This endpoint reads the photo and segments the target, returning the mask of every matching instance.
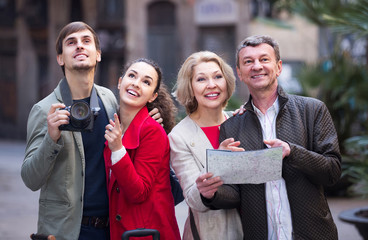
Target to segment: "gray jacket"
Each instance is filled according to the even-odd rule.
[[[39,204],[38,233],[43,234],[54,234],[58,240],[77,240],[79,236],[83,209],[84,183],[85,159],[81,132],[62,131],[59,141],[56,143],[52,140],[47,132],[47,115],[52,103],[62,102],[60,83],[51,94],[33,106],[29,115],[27,127],[27,143],[24,161],[21,170],[21,175],[24,182],[27,187],[34,191],[40,190]],[[96,90],[103,103],[109,119],[113,119],[113,115],[117,108],[116,98],[110,90],[101,86],[95,85]]]
[[[288,143],[291,149],[290,156],[284,157],[282,175],[285,180],[292,218],[293,234],[293,240],[306,239],[337,239],[337,230],[335,225],[324,194],[324,186],[331,186],[339,180],[341,173],[341,159],[336,131],[330,115],[324,103],[316,99],[286,94],[279,86],[278,90],[280,109],[276,121],[276,132],[277,138]],[[214,198],[208,201],[202,199],[206,205],[214,209],[220,208],[239,207],[243,225],[244,239],[267,239],[267,215],[265,193],[265,184],[243,184],[239,185],[224,185],[219,189]],[[221,127],[220,140],[231,137],[241,141],[241,146],[246,150],[255,150],[265,148],[263,141],[261,125],[253,109],[250,98],[245,107],[247,111],[242,115],[238,115],[227,120]]]

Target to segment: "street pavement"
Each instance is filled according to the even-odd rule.
[[[9,240],[23,240],[30,239],[29,235],[37,231],[37,223],[38,201],[39,191],[33,192],[24,185],[20,176],[20,170],[24,155],[25,143],[17,141],[0,140],[0,229],[0,239]],[[339,220],[338,215],[341,211],[362,206],[368,206],[368,200],[343,198],[328,198],[329,204],[338,229],[340,240],[360,240],[362,239],[354,226],[348,223],[343,222]],[[181,232],[182,233],[187,214],[188,209],[184,201],[175,207],[178,224]]]

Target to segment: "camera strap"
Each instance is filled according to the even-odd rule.
[[[71,93],[66,78],[64,78],[61,80],[60,87],[62,99],[66,107],[71,106],[73,102],[72,101]]]
[[[98,99],[95,87],[93,86],[90,100],[90,104],[91,110],[93,113],[95,117],[99,114],[100,108],[98,103]]]
[[[64,77],[61,82],[60,85],[61,94],[62,98],[63,101],[66,106],[70,106],[73,104],[73,100],[72,98],[70,89],[67,81],[65,77]],[[100,109],[98,102],[98,99],[95,87],[93,86],[90,99],[90,105],[89,103],[92,113],[93,111],[94,116],[97,116]]]

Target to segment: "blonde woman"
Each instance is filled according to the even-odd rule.
[[[184,227],[183,239],[217,239],[230,240],[243,239],[243,235],[240,218],[236,209],[218,210],[212,210],[203,205],[200,194],[196,185],[196,181],[208,177],[204,170],[206,166],[206,149],[231,148],[235,148],[240,144],[232,139],[228,139],[219,145],[219,127],[229,116],[223,111],[235,88],[235,77],[232,68],[221,58],[213,52],[204,51],[194,53],[187,58],[179,71],[175,93],[177,100],[186,108],[187,116],[174,127],[169,136],[171,151],[171,164],[175,171],[181,185],[186,202],[189,207],[189,214]]]

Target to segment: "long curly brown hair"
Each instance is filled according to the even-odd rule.
[[[161,82],[161,86],[158,90],[158,95],[156,99],[152,102],[151,103],[147,103],[147,107],[150,112],[153,108],[157,108],[163,120],[163,127],[166,133],[169,134],[176,123],[175,118],[177,111],[177,109],[169,92],[165,84]]]
[[[150,111],[155,108],[157,108],[163,120],[163,127],[166,133],[169,134],[176,123],[175,118],[177,111],[177,109],[171,96],[168,90],[167,91],[167,86],[163,82],[163,78],[161,69],[156,62],[152,60],[144,58],[140,58],[125,65],[122,75],[123,77],[127,70],[133,64],[138,62],[142,62],[146,63],[150,65],[154,68],[157,73],[158,77],[157,85],[154,91],[158,93],[158,95],[154,101],[146,104],[148,111]]]

